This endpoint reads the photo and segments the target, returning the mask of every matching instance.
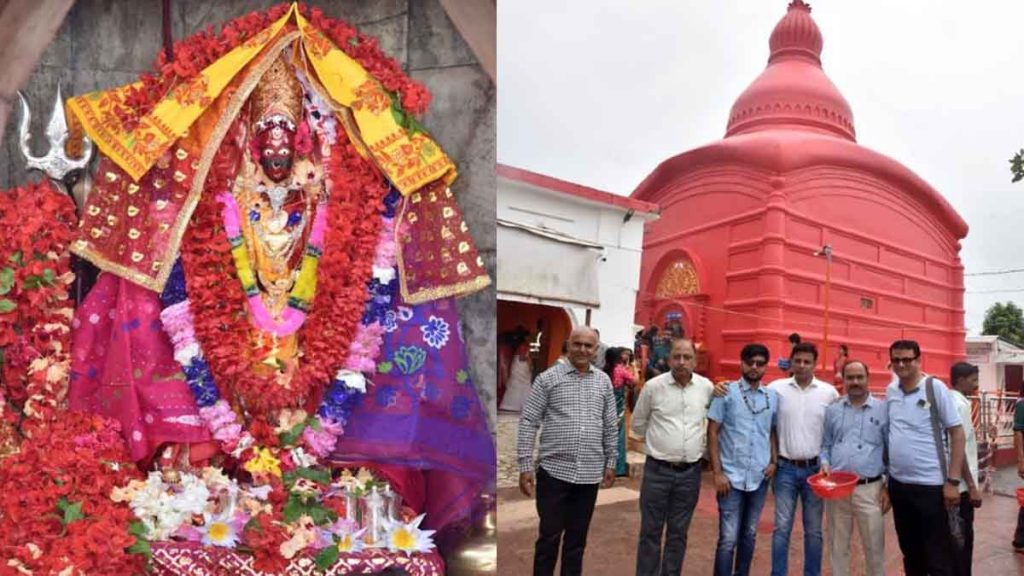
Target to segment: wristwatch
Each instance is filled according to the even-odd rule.
[[[960,479],[947,477],[946,479],[946,483],[954,487],[955,487],[959,488],[961,481]]]

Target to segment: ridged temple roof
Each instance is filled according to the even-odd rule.
[[[846,100],[822,70],[820,57],[823,46],[823,38],[820,30],[811,16],[811,7],[801,0],[793,0],[789,5],[786,15],[778,22],[769,39],[770,54],[767,67],[738,98],[732,107],[725,137],[781,127],[829,134],[856,142],[852,110]]]

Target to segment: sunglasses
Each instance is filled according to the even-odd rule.
[[[910,365],[919,358],[916,357],[904,357],[900,358],[890,358],[891,364],[895,366],[906,365]]]
[[[743,363],[751,367],[756,368],[761,368],[767,366],[768,362],[764,360],[754,360],[752,361],[743,361]]]

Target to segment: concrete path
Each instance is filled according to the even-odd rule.
[[[639,480],[620,478],[614,487],[600,492],[590,532],[583,572],[588,576],[626,576],[634,573],[637,535],[639,530]],[[1011,544],[1018,508],[1014,499],[996,494],[987,496],[983,506],[977,513],[975,525],[976,534],[974,574],[980,576],[1024,575],[1024,554],[1014,554]],[[531,573],[537,519],[533,501],[522,496],[515,487],[498,490],[499,572],[504,575],[527,575]],[[711,574],[718,524],[717,509],[710,474],[705,473],[699,501],[690,529],[684,574]],[[770,494],[759,527],[753,574],[762,575],[770,571],[770,554],[774,507],[773,498]],[[887,517],[886,557],[887,575],[903,575],[902,563],[890,513]],[[791,540],[790,574],[802,574],[802,531],[798,517]],[[854,575],[863,575],[863,556],[855,535]],[[829,574],[827,550],[822,574]]]

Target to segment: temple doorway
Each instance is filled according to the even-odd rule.
[[[573,326],[573,322],[568,312],[563,308],[552,306],[514,301],[499,300],[497,304],[498,384],[498,408],[508,411],[516,411],[524,398],[519,398],[524,381],[527,389],[534,378],[556,362],[562,353],[562,345],[568,338]],[[505,393],[518,388],[520,392],[512,391],[517,397],[505,399]]]

